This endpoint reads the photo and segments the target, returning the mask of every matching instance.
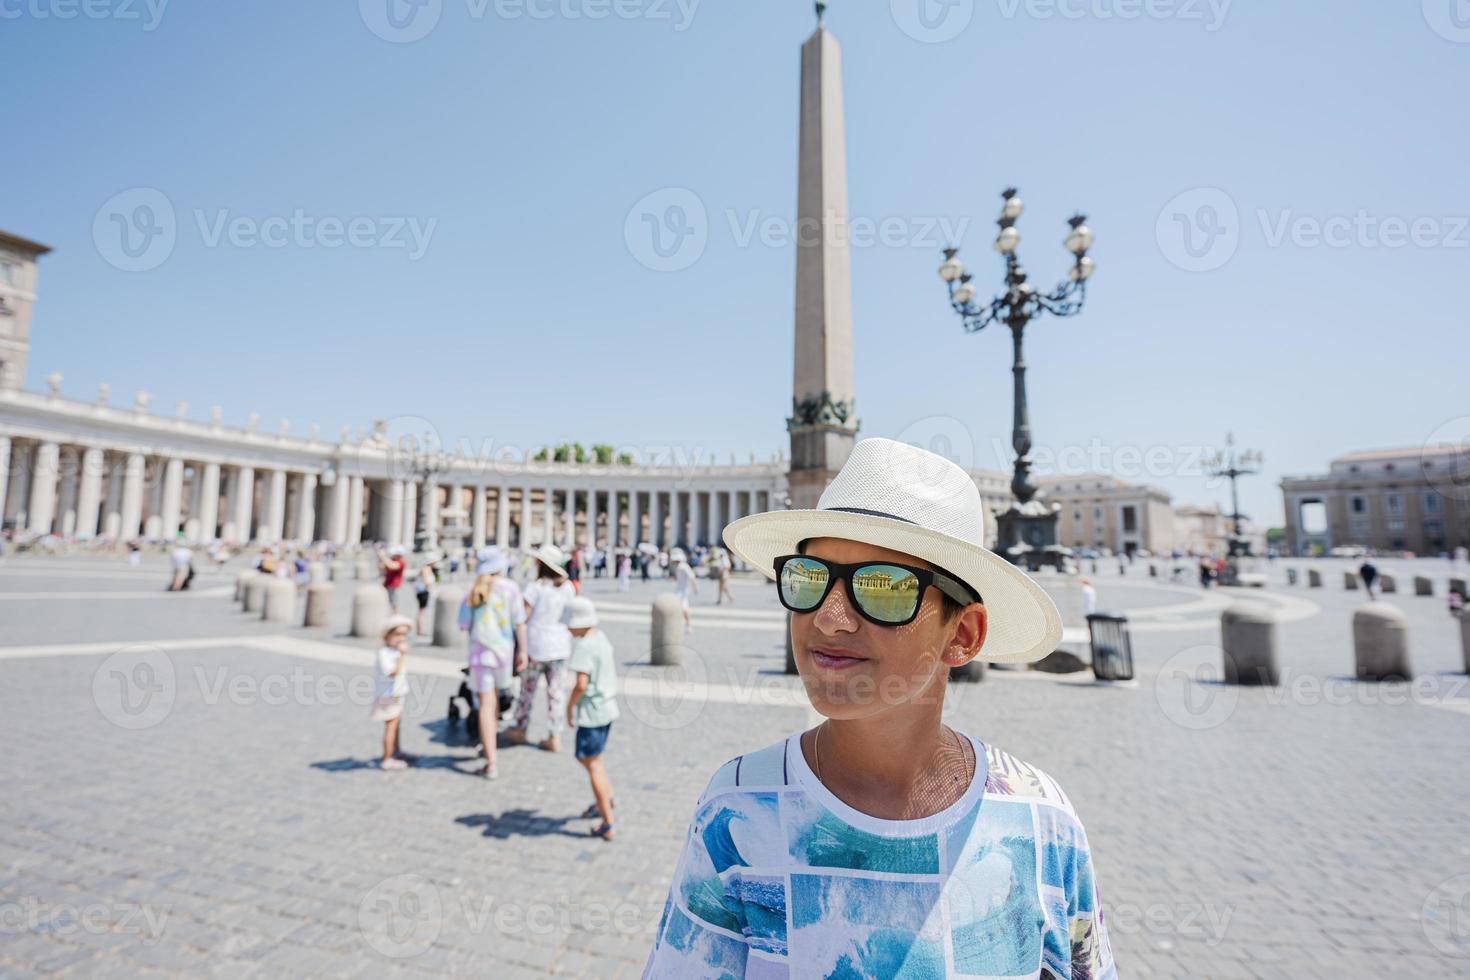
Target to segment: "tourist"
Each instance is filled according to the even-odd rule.
[[[727,597],[733,604],[734,598],[729,586],[731,563],[728,553],[721,549],[713,555],[714,571],[718,581],[718,588],[717,605],[722,603]]]
[[[431,556],[429,560],[425,560],[414,576],[413,588],[417,605],[416,626],[416,635],[425,636],[425,617],[432,593],[432,587],[437,584],[436,567],[438,559]]]
[[[651,580],[649,571],[651,560],[651,556],[646,553],[641,553],[638,557],[641,581],[646,583]]]
[[[621,593],[629,591],[632,559],[628,553],[620,554],[617,560],[617,567],[618,589]]]
[[[555,753],[561,749],[559,737],[564,721],[564,700],[566,696],[566,663],[571,651],[571,636],[561,618],[568,603],[578,594],[568,582],[564,565],[567,557],[554,545],[547,542],[531,553],[536,565],[537,579],[525,589],[524,600],[527,613],[526,634],[529,663],[524,673],[513,725],[506,733],[509,742],[524,745],[536,691],[544,679],[546,687],[549,733],[538,745],[545,750]]]
[[[684,550],[675,546],[670,552],[669,557],[675,580],[675,593],[679,600],[684,619],[686,636],[692,633],[692,627],[689,610],[689,598],[691,593],[698,594],[697,576],[689,565]]]
[[[404,579],[407,563],[404,557],[406,551],[402,545],[393,545],[386,554],[379,548],[376,553],[383,576],[383,583],[392,611],[396,613],[398,609],[398,594]]]
[[[401,716],[408,689],[406,669],[407,639],[412,623],[406,616],[392,615],[383,623],[382,643],[375,661],[375,697],[372,718],[385,724],[382,757],[378,766],[384,770],[399,770],[407,767],[407,761],[401,750],[400,733]]]
[[[141,547],[139,543],[136,539],[130,539],[127,544],[128,552],[128,561],[131,567],[138,567],[141,563]]]
[[[583,566],[581,549],[574,549],[567,561],[565,568],[565,575],[575,593],[580,594],[580,579]]]
[[[468,634],[469,687],[477,703],[478,733],[485,762],[477,773],[491,780],[498,778],[496,759],[496,738],[500,716],[500,692],[510,689],[514,677],[524,671],[526,664],[526,608],[521,590],[507,575],[509,564],[506,555],[497,548],[489,547],[478,553],[477,579],[459,608],[458,627]]]
[[[1095,588],[1091,579],[1083,577],[1080,581],[1085,616],[1090,616],[1096,612],[1097,600]]]
[[[568,670],[576,677],[567,706],[567,725],[576,728],[575,757],[587,770],[595,802],[583,815],[584,819],[600,816],[602,823],[590,833],[610,842],[614,837],[613,792],[602,762],[612,723],[618,718],[616,665],[612,645],[604,633],[597,629],[597,616],[592,600],[579,596],[568,604],[563,621],[574,639]]]
[[[167,591],[181,591],[187,589],[194,575],[192,563],[193,552],[180,538],[171,552],[170,558],[172,571],[171,580]]]
[[[949,672],[976,659],[1023,665],[1053,652],[1062,636],[1061,618],[1045,592],[1019,569],[984,548],[986,511],[971,474],[942,457],[902,443],[872,437],[859,443],[814,510],[787,510],[746,516],[725,528],[725,541],[740,557],[777,580],[779,600],[789,610],[792,647],[806,693],[823,723],[723,765],[700,795],[644,976],[707,976],[716,959],[720,975],[843,976],[1049,976],[1113,980],[1116,976],[1086,835],[1068,799],[1051,776],[943,722]],[[1041,729],[1065,724],[1057,718],[1037,717]]]
[[[1378,576],[1378,570],[1369,557],[1365,557],[1358,570],[1358,574],[1362,580],[1369,599],[1376,599],[1375,586]]]

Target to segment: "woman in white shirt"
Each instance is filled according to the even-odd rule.
[[[560,750],[559,735],[565,722],[565,704],[568,676],[566,667],[571,651],[571,634],[562,622],[563,611],[576,593],[568,581],[564,567],[565,557],[559,548],[548,542],[530,554],[537,562],[538,578],[523,591],[527,613],[526,632],[529,663],[522,677],[521,691],[515,710],[513,727],[506,731],[507,740],[514,744],[525,744],[535,694],[542,680],[546,680],[549,735],[537,744],[545,750],[555,752]]]

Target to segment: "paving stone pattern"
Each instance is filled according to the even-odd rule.
[[[382,728],[369,720],[365,677],[374,643],[344,637],[353,584],[338,587],[331,629],[266,625],[231,603],[234,568],[199,576],[194,595],[155,595],[167,573],[155,558],[136,571],[115,558],[12,558],[0,563],[4,647],[102,643],[106,650],[0,659],[0,786],[0,976],[637,976],[647,950],[693,801],[718,763],[807,725],[808,709],[757,697],[738,704],[731,688],[782,690],[780,612],[768,585],[737,581],[735,614],[713,608],[713,583],[696,599],[695,666],[725,694],[627,699],[606,756],[619,801],[619,838],[611,845],[587,836],[589,789],[574,759],[529,747],[504,750],[498,782],[473,777],[474,753],[444,719],[461,650],[414,649],[417,673],[405,720],[404,748],[422,756],[414,769],[388,774],[373,768]],[[1050,771],[1069,792],[1088,829],[1121,976],[1348,977],[1470,976],[1470,689],[1462,670],[1458,629],[1438,597],[1391,596],[1410,616],[1414,685],[1359,684],[1352,680],[1351,611],[1367,597],[1342,591],[1339,565],[1323,561],[1328,589],[1287,588],[1281,563],[1252,600],[1316,603],[1319,611],[1281,626],[1284,685],[1271,691],[1220,686],[1217,611],[1135,631],[1138,683],[1110,686],[998,670],[955,693],[951,721]],[[607,628],[624,669],[647,676],[647,603],[664,586],[590,581],[586,591],[607,603]],[[1103,607],[1148,610],[1199,602],[1198,588],[1160,587],[1140,563],[1121,582],[1111,561],[1095,575]],[[324,640],[361,653],[361,667],[269,652],[248,640],[280,635]],[[1445,563],[1418,563],[1444,578]]]

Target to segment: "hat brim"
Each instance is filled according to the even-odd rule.
[[[939,567],[979,592],[988,613],[987,637],[977,659],[995,663],[1030,663],[1044,658],[1055,650],[1062,637],[1062,624],[1056,606],[1048,594],[1019,568],[985,548],[905,521],[871,515],[831,510],[788,510],[753,514],[729,524],[724,531],[725,544],[770,579],[775,579],[774,559],[796,553],[802,540],[829,537],[852,540],[912,555]]]
[[[565,580],[569,577],[566,569],[550,561],[539,556],[533,556],[540,565],[550,570],[558,577]]]

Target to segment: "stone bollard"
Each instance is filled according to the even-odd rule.
[[[328,581],[327,565],[323,562],[314,560],[308,563],[309,584],[323,583]]]
[[[245,569],[238,573],[236,580],[235,591],[235,601],[243,603],[245,596],[247,583],[254,577],[260,573],[253,569]]]
[[[1309,569],[1307,575],[1309,588],[1322,588],[1322,578],[1320,570],[1316,569]]]
[[[294,621],[296,594],[296,586],[291,580],[273,577],[265,589],[261,615],[262,619],[270,622],[289,623]]]
[[[458,644],[462,635],[458,627],[458,619],[459,609],[465,593],[454,589],[441,586],[434,600],[432,635],[432,644],[437,647],[452,647]]]
[[[1152,578],[1158,578],[1158,569],[1157,564],[1151,563],[1148,565],[1149,575]]]
[[[1397,583],[1395,575],[1390,572],[1380,572],[1377,582],[1382,593],[1397,593]]]
[[[1356,675],[1359,679],[1388,680],[1408,680],[1412,676],[1409,663],[1407,621],[1403,612],[1395,606],[1381,602],[1371,602],[1356,611],[1353,618],[1353,629]]]
[[[1463,607],[1460,616],[1462,651],[1465,673],[1470,674],[1470,605]]]
[[[1235,603],[1221,615],[1221,642],[1223,653],[1223,679],[1225,683],[1244,685],[1275,685],[1279,683],[1279,675],[1276,634],[1277,617],[1269,607],[1254,603]]]
[[[242,606],[244,612],[251,613],[260,613],[262,609],[267,585],[273,580],[273,576],[262,573],[257,573],[251,578],[247,579],[245,586],[245,595]]]
[[[1433,584],[1431,579],[1426,576],[1415,576],[1414,580],[1415,592],[1415,596],[1433,596]]]
[[[1294,568],[1290,568],[1286,569],[1287,585],[1294,586],[1298,584],[1298,570]]]
[[[1344,589],[1347,591],[1356,591],[1359,587],[1359,578],[1357,573],[1353,571],[1344,571]]]
[[[376,577],[377,570],[376,565],[365,558],[358,558],[355,564],[354,569],[355,578],[360,581],[370,580]]]
[[[328,575],[329,581],[335,582],[346,581],[348,574],[348,565],[343,559],[335,559],[328,564]]]
[[[380,585],[361,585],[354,590],[350,630],[350,634],[355,637],[379,638],[382,624],[389,616],[389,608],[386,592]]]
[[[681,603],[677,596],[669,593],[657,595],[652,604],[651,663],[655,666],[677,666],[682,662],[685,642],[685,626]]]
[[[334,589],[328,582],[312,583],[307,589],[305,609],[304,627],[322,627],[329,626]]]

